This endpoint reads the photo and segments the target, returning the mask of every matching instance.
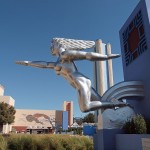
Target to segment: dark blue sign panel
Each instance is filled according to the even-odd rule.
[[[145,33],[145,28],[143,22],[143,14],[142,10],[139,10],[135,15],[123,32],[122,35],[123,43],[123,47],[125,58],[126,67],[127,66],[133,61],[140,56],[143,52],[147,50],[147,45]]]
[[[68,111],[64,111],[63,114],[62,119],[63,117],[62,122],[63,120],[62,125],[62,129],[64,130],[68,130]]]
[[[144,88],[145,96],[144,100],[139,103],[138,101],[134,102],[129,100],[128,102],[135,108],[136,112],[145,116],[145,117],[150,119],[150,91],[149,93],[150,85],[150,0],[140,0],[137,6],[136,7],[125,22],[120,31],[120,38],[122,54],[123,69],[124,75],[124,80],[127,81],[143,81],[144,83]],[[135,100],[137,100],[136,97]]]

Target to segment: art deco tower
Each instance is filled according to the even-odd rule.
[[[73,101],[64,101],[63,106],[63,111],[68,111],[68,124],[69,126],[73,124]]]

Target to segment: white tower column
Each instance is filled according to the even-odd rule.
[[[96,62],[95,63],[94,71],[95,77],[95,88],[101,97],[103,95],[104,91],[104,68],[103,68],[104,66],[103,61],[98,61]],[[102,54],[103,53],[102,48],[102,40],[98,39],[96,42],[96,45],[95,52]]]
[[[107,70],[107,77],[108,89],[114,85],[113,74],[112,60],[113,59],[108,59],[110,60],[107,60],[106,64],[107,68],[106,66]],[[105,47],[106,51],[106,54],[109,55],[111,54],[111,45],[109,42],[108,45],[107,43]]]
[[[104,93],[104,62],[102,61],[98,61],[96,62],[95,63],[94,71],[95,75],[95,88],[96,90],[99,94],[101,97]],[[104,110],[100,109],[99,110],[95,112],[97,117],[96,120],[97,118],[97,128],[99,129],[103,129],[103,124],[102,111]],[[102,42],[103,41],[99,39],[96,41],[96,45],[95,52],[102,54],[103,54]]]

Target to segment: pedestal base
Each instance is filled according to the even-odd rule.
[[[124,132],[120,129],[100,129],[102,130],[98,130],[97,134],[95,134],[93,139],[94,141],[94,150],[116,150],[116,134],[121,134]]]

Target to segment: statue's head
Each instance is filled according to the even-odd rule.
[[[59,55],[59,51],[57,47],[54,45],[52,45],[51,48],[51,54],[54,55]]]
[[[62,44],[60,44],[57,38],[53,38],[51,46],[51,54],[54,55],[58,56],[59,55],[64,51],[65,51],[65,49]]]

